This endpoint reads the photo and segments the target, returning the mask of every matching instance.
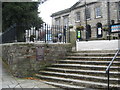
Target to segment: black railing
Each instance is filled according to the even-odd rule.
[[[113,58],[107,67],[106,70],[107,75],[108,79],[108,90],[109,90],[109,76],[110,72],[109,74],[110,68],[113,62],[116,58],[120,51],[120,49],[118,49]]]
[[[2,39],[2,43],[11,43],[17,41],[17,42],[21,41],[24,42],[22,41],[27,42],[32,42],[39,41],[47,43],[54,43],[58,42],[65,43],[70,42],[70,31],[68,27],[66,26],[62,26],[54,25],[50,26],[50,25],[44,23],[45,24],[38,25],[36,27],[32,26],[27,27],[29,26],[26,25],[17,26],[17,24],[15,27],[15,25],[10,28],[5,32],[1,35]],[[21,32],[22,30],[22,34],[18,34]]]

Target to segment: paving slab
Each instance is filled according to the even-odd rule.
[[[58,90],[58,88],[44,83],[42,80],[37,80],[23,79],[17,78],[12,75],[6,68],[4,65],[4,63],[1,68],[0,66],[0,70],[2,70],[2,75],[0,72],[0,74],[2,77],[0,79],[2,82],[0,89],[5,90],[11,90],[9,89],[13,90],[13,88],[17,90],[21,89],[22,90],[27,89],[25,88],[32,90],[30,89],[35,90],[40,90],[44,88],[44,90],[48,88],[51,89],[57,89]],[[61,88],[60,90],[62,90]]]

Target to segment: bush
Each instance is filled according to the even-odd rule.
[[[104,27],[102,28],[104,31],[108,31],[108,27]]]
[[[71,26],[70,24],[69,29],[73,28],[72,24]]]
[[[77,26],[76,29],[79,30],[83,30],[84,28],[84,26]]]

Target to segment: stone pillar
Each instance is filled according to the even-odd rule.
[[[70,30],[70,42],[73,47],[76,45],[76,32],[73,28],[71,29]]]

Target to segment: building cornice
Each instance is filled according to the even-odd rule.
[[[74,10],[80,8],[85,7],[85,3],[84,4],[80,4],[82,5],[75,7],[77,6],[73,7],[72,7],[69,9]],[[92,4],[99,3],[97,2],[88,2],[90,3],[86,3],[87,7],[88,6]]]
[[[51,17],[57,16],[65,13],[69,13],[70,12],[70,8],[67,9],[63,10],[62,10],[52,14]]]
[[[79,0],[78,2],[74,4],[74,5],[67,9],[56,12],[51,15],[51,17],[57,16],[63,14],[71,12],[71,10],[73,10],[83,7],[85,7],[85,4],[85,3],[84,3],[79,6],[76,6],[81,3]],[[88,7],[90,5],[96,3],[98,2],[96,2],[88,2],[90,3],[86,3]]]

